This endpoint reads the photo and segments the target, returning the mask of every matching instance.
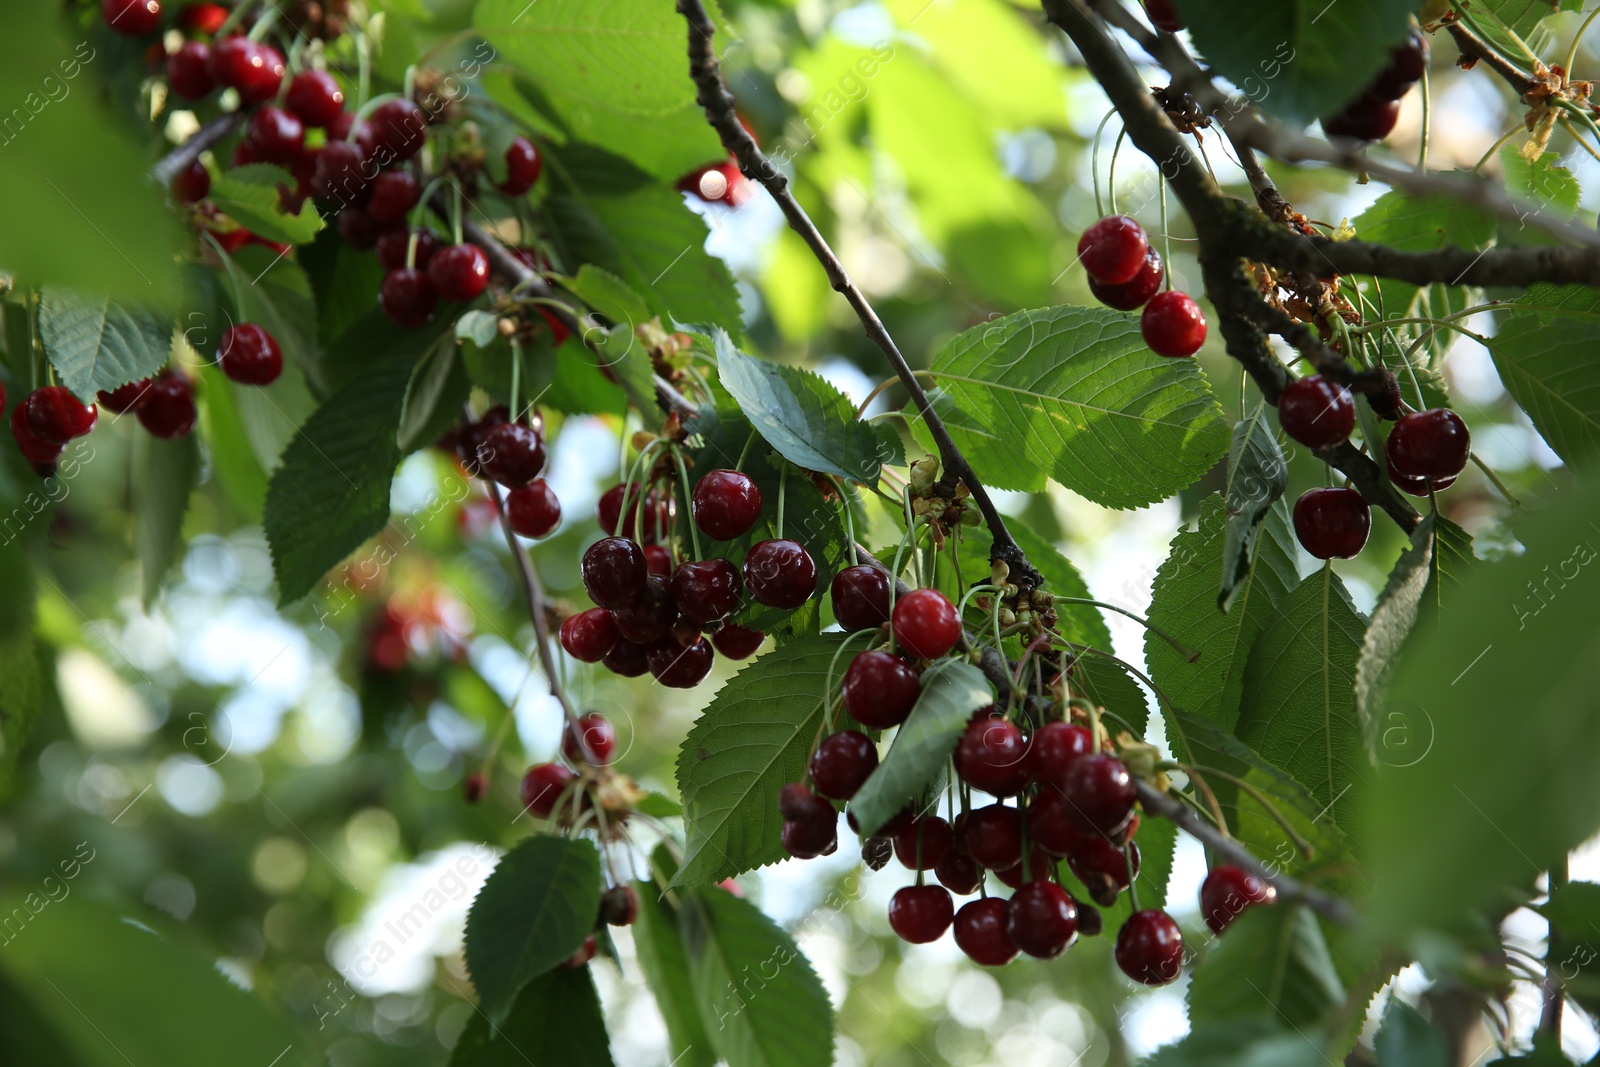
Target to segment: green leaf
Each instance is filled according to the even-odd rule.
[[[27,739],[42,704],[44,681],[40,669],[37,644],[32,632],[35,596],[28,560],[20,542],[14,541],[0,548],[0,594],[6,598],[4,625],[0,632],[0,782],[9,782],[18,755]]]
[[[214,330],[186,330],[186,337],[205,357],[213,354],[224,330],[238,322],[255,322],[267,329],[278,343],[286,362],[298,368],[319,398],[335,387],[318,344],[318,315],[308,276],[294,263],[261,246],[251,245],[221,256],[228,281],[226,290],[235,311],[227,322],[211,324]],[[337,365],[348,368],[351,379],[367,368],[346,345],[340,345]],[[401,331],[378,312],[394,337]]]
[[[182,545],[182,527],[191,492],[197,483],[200,471],[200,449],[193,434],[171,442],[142,434],[135,439],[133,488],[138,522],[136,540],[142,573],[143,601],[148,606],[154,600],[165,572],[175,560]]]
[[[92,402],[97,390],[108,390],[156,374],[166,363],[170,354],[171,328],[167,322],[141,309],[113,304],[107,299],[54,288],[44,289],[39,308],[39,329],[46,355],[62,381],[79,398]]]
[[[1261,1018],[1310,1029],[1337,1010],[1346,997],[1317,918],[1308,908],[1292,905],[1246,907],[1193,972],[1187,994],[1191,1014],[1209,1026],[1221,1021]]]
[[[1503,52],[1514,55],[1521,54],[1515,42],[1501,30],[1501,23],[1526,43],[1544,19],[1560,11],[1582,11],[1583,0],[1479,0],[1473,4],[1473,12],[1481,14],[1481,24],[1492,42]]]
[[[345,243],[336,228],[328,228],[312,244],[297,249],[295,258],[309,280],[310,290],[318,295],[316,303],[316,334],[322,344],[343,351],[342,338],[366,314],[377,309],[377,291],[386,272],[370,250],[357,249]]]
[[[1582,941],[1600,936],[1600,883],[1586,882],[1569,882],[1554,888],[1546,903],[1536,908],[1566,938],[1573,941]]]
[[[1196,47],[1216,70],[1240,88],[1253,103],[1301,126],[1324,115],[1336,113],[1369,85],[1388,62],[1388,49],[1404,38],[1416,0],[1347,0],[1329,5],[1323,0],[1294,0],[1253,11],[1251,19],[1238,19],[1238,10],[1221,0],[1176,0],[1176,8]]]
[[[1514,199],[1526,203],[1536,212],[1547,208],[1566,219],[1576,212],[1581,194],[1580,184],[1572,171],[1553,162],[1554,157],[1548,153],[1531,162],[1524,157],[1516,144],[1508,144],[1498,153],[1504,172],[1505,191]],[[1508,236],[1529,240],[1541,232],[1522,221]],[[1509,228],[1509,223],[1501,225],[1503,232]]]
[[[644,0],[542,0],[531,7],[523,0],[485,0],[477,6],[475,21],[478,31],[539,89],[549,106],[564,122],[572,137],[625,156],[657,178],[673,181],[698,165],[722,159],[726,154],[695,101],[695,86],[688,76],[686,22],[670,7]],[[716,5],[707,5],[716,19]]]
[[[503,1024],[493,1026],[482,1012],[474,1012],[451,1054],[447,1067],[611,1067],[613,1063],[602,1009],[589,967],[569,968],[559,967],[531,981],[522,990]]]
[[[741,354],[721,328],[713,329],[720,380],[767,443],[795,466],[875,487],[884,462],[903,462],[897,439],[889,429],[856,419],[853,405],[842,393],[813,372]]]
[[[288,214],[283,210],[279,194],[280,186],[293,192],[297,180],[283,168],[266,164],[251,164],[226,170],[213,177],[209,197],[217,207],[258,236],[274,242],[298,245],[310,244],[325,224],[312,201],[308,199],[301,204],[298,214]]]
[[[1222,580],[1217,601],[1224,612],[1231,608],[1242,583],[1248,583],[1252,573],[1256,546],[1263,523],[1288,484],[1288,466],[1267,416],[1268,406],[1263,400],[1247,417],[1235,425],[1229,452],[1226,483],[1223,494],[1227,510],[1227,520],[1223,551]]]
[[[1591,786],[1591,771],[1600,759],[1600,717],[1595,716],[1594,669],[1600,658],[1600,621],[1593,610],[1599,541],[1600,486],[1581,483],[1548,508],[1527,516],[1514,530],[1525,552],[1474,569],[1447,610],[1417,626],[1390,686],[1388,707],[1409,707],[1433,732],[1426,754],[1404,766],[1381,765],[1362,806],[1362,830],[1374,883],[1369,918],[1378,935],[1395,936],[1422,927],[1451,930],[1479,924],[1478,909],[1501,909],[1530,893],[1539,875],[1600,828],[1600,796]],[[1394,812],[1427,811],[1428,833],[1408,832]]]
[[[1317,1032],[1298,1032],[1260,1018],[1208,1027],[1202,1020],[1187,1037],[1176,1043],[1164,1047],[1142,1062],[1142,1067],[1327,1067],[1333,1060],[1326,1051],[1327,1039]]]
[[[718,1056],[731,1067],[825,1067],[833,1062],[833,1019],[828,996],[811,965],[792,940],[755,906],[717,887],[686,891],[680,918],[693,984],[705,1029]]]
[[[633,930],[634,941],[641,968],[667,1027],[669,1042],[669,1061],[682,1067],[711,1067],[716,1058],[702,1022],[692,984],[688,953],[680,931],[678,908],[663,896],[661,886],[669,883],[676,869],[663,843],[652,854],[652,880],[633,884],[639,907]]]
[[[1450,1067],[1452,1058],[1448,1045],[1442,1035],[1413,1008],[1392,995],[1374,1042],[1377,1067]]]
[[[250,436],[243,424],[239,406],[236,402],[236,390],[257,388],[234,383],[211,363],[201,368],[199,394],[202,432],[208,444],[211,468],[218,482],[249,522],[260,525],[269,477]],[[294,427],[289,425],[283,440],[284,445],[293,437]],[[271,457],[274,466],[282,448]]]
[[[1114,731],[1125,728],[1137,739],[1142,741],[1148,720],[1149,709],[1144,690],[1129,670],[1120,664],[1101,656],[1090,654],[1080,657],[1071,670],[1071,676],[1082,696],[1112,713],[1121,721],[1106,724]]]
[[[686,856],[673,884],[678,886],[710,883],[787,858],[781,843],[777,798],[782,785],[802,778],[823,720],[826,676],[844,634],[822,634],[802,638],[758,657],[724,684],[687,735],[677,761],[677,782],[684,807]],[[847,664],[842,657],[834,678],[837,685]]]
[[[580,266],[575,277],[565,280],[562,285],[591,308],[615,324],[630,327],[641,325],[652,317],[644,299],[620,278],[605,269],[586,263]]]
[[[594,927],[600,904],[601,878],[598,851],[586,840],[541,835],[527,838],[504,855],[473,902],[466,922],[465,955],[468,970],[490,1023],[503,1025],[522,987],[570,958]]]
[[[369,376],[344,387],[313,413],[296,434],[269,482],[263,521],[279,586],[279,605],[287,605],[309,592],[325,573],[385,527],[389,514],[390,483],[402,455],[395,438],[416,355],[401,350],[375,369]]]
[[[465,312],[457,319],[454,329],[454,337],[459,340],[470,340],[480,348],[486,348],[495,343],[500,336],[498,328],[499,317],[491,311],[473,309]]]
[[[1264,519],[1248,572],[1236,585],[1232,609],[1226,614],[1218,608],[1216,593],[1221,583],[1222,557],[1226,536],[1226,509],[1220,496],[1212,496],[1202,501],[1198,529],[1179,532],[1156,576],[1148,616],[1151,623],[1201,655],[1192,663],[1155,634],[1145,634],[1145,652],[1151,678],[1177,707],[1211,720],[1227,731],[1233,729],[1238,719],[1246,662],[1260,629],[1272,616],[1279,602],[1299,583],[1298,554],[1286,504],[1279,500]]]
[[[978,668],[959,660],[942,660],[922,676],[922,690],[906,722],[899,727],[888,753],[850,802],[862,836],[870,836],[905,807],[918,800],[941,771],[975,711],[994,702],[994,691]]]
[[[939,384],[938,407],[957,445],[993,486],[1039,492],[1050,478],[1102,505],[1126,509],[1152,503],[1190,485],[1224,454],[1229,436],[1218,405],[1194,360],[1167,360],[1148,350],[1134,318],[1103,309],[1066,306],[1017,313],[971,329],[948,342],[935,357],[929,372]]]
[[[396,440],[402,454],[408,454],[436,439],[445,427],[460,419],[461,406],[469,395],[470,385],[457,357],[457,346],[452,336],[444,335],[423,356],[414,368],[406,389]]]
[[[1592,360],[1574,359],[1572,353],[1592,350],[1600,341],[1600,294],[1581,286],[1560,287],[1542,284],[1531,287],[1515,308],[1503,318],[1488,346],[1503,383],[1551,448],[1571,465],[1592,467],[1600,458],[1600,368]]]
[[[1336,825],[1348,826],[1369,769],[1354,706],[1354,671],[1366,625],[1337,575],[1326,565],[1289,593],[1256,639],[1246,667],[1237,735],[1268,761],[1284,769],[1309,788]]]

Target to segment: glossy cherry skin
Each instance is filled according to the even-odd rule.
[[[1293,511],[1294,525],[1298,540],[1307,551],[1318,559],[1351,558],[1359,554],[1368,539],[1371,524],[1370,509],[1358,490],[1350,488],[1335,487],[1310,489],[1296,501]]]
[[[1020,950],[1008,933],[1009,917],[1009,903],[995,896],[967,902],[954,916],[953,935],[957,944],[967,956],[980,965],[995,967],[1002,966],[1015,958]]]
[[[1347,388],[1320,375],[1312,375],[1291,381],[1280,395],[1278,407],[1280,425],[1292,439],[1311,448],[1324,448],[1347,440],[1355,425],[1356,413],[1353,399]]]
[[[244,105],[250,106],[262,103],[274,97],[278,92],[285,70],[283,57],[275,48],[243,37],[231,37],[212,45],[210,71],[217,84],[236,88]]]
[[[520,196],[528,192],[536,183],[541,173],[542,161],[537,149],[525,138],[517,135],[508,147],[505,156],[508,173],[507,179],[498,186],[501,191],[511,196]]]
[[[1194,355],[1202,347],[1207,331],[1206,321],[1198,305],[1186,294],[1172,289],[1155,295],[1145,307],[1141,317],[1141,331],[1146,344],[1159,355],[1170,358],[1181,358]]]
[[[1223,864],[1211,869],[1200,889],[1200,904],[1202,915],[1209,929],[1219,935],[1248,907],[1259,904],[1275,904],[1277,897],[1276,889],[1256,876],[1235,865]]]
[[[563,732],[562,753],[575,764],[588,764],[596,767],[609,765],[615,752],[616,738],[614,727],[604,716],[594,712],[590,712],[578,717],[574,726],[570,724]]]
[[[1359,97],[1338,114],[1321,120],[1324,133],[1330,137],[1340,137],[1372,142],[1384,139],[1393,130],[1400,113],[1400,102],[1368,92]]]
[[[1395,470],[1413,478],[1422,477],[1433,479],[1452,478],[1464,471],[1470,457],[1470,434],[1464,421],[1455,412],[1445,408],[1435,408],[1405,415],[1393,425],[1386,444],[1386,455]]]
[[[1123,762],[1110,754],[1095,753],[1075,761],[1068,770],[1062,784],[1068,819],[1081,833],[1111,836],[1119,833],[1131,818],[1137,795],[1132,778]]]
[[[1021,951],[1037,958],[1048,959],[1057,957],[1073,942],[1077,933],[1077,908],[1070,895],[1056,883],[1045,880],[1033,880],[1016,890],[1008,905],[1007,930],[1011,940]]]
[[[101,0],[100,6],[103,18],[117,32],[130,36],[142,36],[155,30],[159,25],[162,8],[158,0]]]
[[[541,435],[534,427],[518,422],[508,422],[492,428],[485,434],[477,452],[482,473],[501,485],[513,489],[530,485],[543,470],[546,457]]]
[[[209,192],[211,182],[209,173],[204,164],[197,160],[173,178],[172,191],[179,201],[187,203],[195,203],[205,198]]]
[[[1088,728],[1074,723],[1051,722],[1038,729],[1030,740],[1031,754],[1030,769],[1034,779],[1042,785],[1059,785],[1072,763],[1094,750],[1092,734]]]
[[[830,735],[821,742],[812,757],[809,766],[812,783],[817,792],[824,796],[840,800],[849,800],[876,768],[879,761],[876,745],[865,734],[854,730],[843,730]]]
[[[967,895],[977,891],[983,880],[983,868],[965,850],[964,843],[959,840],[946,853],[935,867],[935,874],[939,881],[954,894]]]
[[[780,792],[779,809],[784,821],[781,831],[781,839],[785,849],[797,858],[807,859],[833,851],[837,838],[837,813],[828,801],[812,793],[799,783],[790,783]]]
[[[597,607],[579,613],[564,620],[560,628],[560,639],[563,649],[579,661],[592,663],[601,661],[615,648],[621,636],[610,611]]]
[[[921,693],[920,679],[913,669],[900,657],[878,650],[869,650],[858,654],[848,667],[841,687],[845,708],[856,721],[874,729],[884,729],[905,721]]]
[[[889,621],[891,582],[889,574],[882,568],[867,563],[842,569],[835,577],[830,587],[831,606],[836,620],[844,630],[852,632],[875,628]]]
[[[45,441],[37,437],[29,427],[26,415],[26,403],[20,403],[13,408],[10,420],[12,433],[23,455],[33,464],[53,464],[64,449],[64,445]]]
[[[611,610],[622,638],[647,646],[671,634],[678,620],[678,611],[669,592],[667,579],[654,575],[647,575],[644,588],[637,598],[629,605]]]
[[[685,646],[672,637],[667,637],[649,647],[648,664],[652,676],[665,687],[686,689],[693,688],[702,682],[710,672],[714,659],[713,647],[703,638],[697,639],[693,644]]]
[[[1111,285],[1098,281],[1093,275],[1089,275],[1088,282],[1091,293],[1103,304],[1117,310],[1132,311],[1142,307],[1159,291],[1164,275],[1164,269],[1160,255],[1153,248],[1148,250],[1144,262],[1132,279],[1119,285]]]
[[[600,916],[607,925],[618,926],[631,926],[636,920],[638,912],[638,903],[637,896],[632,886],[625,884],[611,886],[601,895]]]
[[[386,231],[379,237],[376,246],[377,256],[381,266],[387,271],[404,269],[413,232],[417,238],[414,259],[417,270],[424,271],[439,247],[438,239],[426,228],[408,229],[394,229]]]
[[[756,601],[767,606],[789,610],[795,609],[806,603],[816,591],[816,566],[806,550],[794,540],[773,539],[756,543],[747,553],[742,568],[745,584]]]
[[[969,855],[980,864],[992,870],[1000,870],[1014,866],[1020,862],[1022,854],[1022,821],[1017,808],[994,804],[968,811],[962,831],[963,842]]]
[[[953,922],[954,908],[949,892],[940,885],[905,886],[894,894],[889,905],[888,916],[891,927],[901,939],[914,944],[928,943],[937,940]]]
[[[150,384],[138,409],[137,416],[142,426],[155,437],[166,439],[178,439],[188,434],[195,424],[197,413],[191,385],[187,379],[177,374],[169,372],[158,377]]]
[[[740,606],[742,587],[738,569],[729,561],[719,558],[682,563],[673,573],[671,579],[672,594],[684,616],[697,623],[710,624],[728,616]]]
[[[123,414],[135,411],[143,404],[147,392],[154,380],[148,378],[120,386],[110,391],[100,390],[97,395],[97,400],[100,407],[117,414]],[[0,392],[0,406],[3,406],[3,392]]]
[[[98,412],[94,405],[83,403],[64,386],[43,386],[29,395],[23,403],[29,428],[36,437],[49,444],[62,445],[91,431],[96,423]]]
[[[166,66],[167,80],[173,92],[186,99],[197,100],[207,96],[215,89],[216,85],[209,68],[211,48],[206,44],[196,41],[186,41],[178,50],[167,57]]]
[[[920,658],[933,659],[942,656],[955,647],[961,636],[961,621],[953,604],[939,590],[925,588],[914,590],[897,599],[892,612],[892,627],[895,641],[909,653]]]
[[[441,296],[446,299],[464,302],[472,300],[486,289],[489,276],[489,266],[486,254],[476,245],[464,243],[443,248],[433,255],[428,266],[429,276]]]
[[[1029,747],[1027,740],[1015,724],[1002,717],[993,717],[981,713],[969,723],[952,754],[956,773],[970,785],[998,797],[1014,796],[1022,791],[1030,777]]]
[[[954,841],[951,825],[939,816],[930,816],[917,817],[892,835],[896,857],[902,865],[911,870],[931,869],[937,865],[952,848]]]
[[[326,144],[319,153],[309,184],[315,196],[344,205],[364,203],[370,193],[370,164],[360,146],[349,141],[333,140]]]
[[[1078,246],[1079,257],[1090,276],[1105,284],[1118,285],[1131,281],[1144,266],[1149,247],[1146,234],[1136,221],[1126,216],[1116,215],[1102,218],[1090,226],[1081,237]]]
[[[367,123],[375,153],[381,162],[402,162],[414,156],[421,148],[426,138],[427,120],[421,109],[410,100],[395,98],[382,103],[370,113]],[[385,155],[393,157],[386,160]]]
[[[1077,829],[1068,817],[1065,797],[1056,785],[1042,785],[1028,805],[1027,822],[1030,838],[1053,856],[1064,856],[1087,840],[1087,836]]]
[[[1175,980],[1181,972],[1184,953],[1183,940],[1178,926],[1165,912],[1158,909],[1148,909],[1131,915],[1118,933],[1114,953],[1118,965],[1129,978],[1147,985],[1163,985]]]
[[[665,578],[670,578],[674,569],[672,552],[664,546],[653,544],[645,544],[641,546],[646,558],[648,573]]]
[[[283,358],[278,344],[266,329],[255,323],[244,323],[232,327],[223,334],[217,350],[217,363],[224,374],[234,381],[251,385],[266,385],[277,379],[282,372]]]
[[[1412,29],[1404,42],[1391,51],[1389,63],[1369,88],[1372,94],[1381,98],[1399,101],[1422,77],[1428,65],[1429,46],[1424,35],[1416,29]]]
[[[614,485],[601,495],[597,507],[597,519],[603,532],[609,535],[637,536],[644,543],[652,542],[671,527],[671,513],[667,499],[657,491],[648,491],[636,483]],[[625,502],[627,506],[627,516],[622,515]]]
[[[602,666],[612,673],[625,677],[639,677],[649,672],[648,649],[644,646],[620,637],[618,642],[601,660]]]
[[[179,24],[183,30],[192,34],[213,35],[223,26],[229,14],[229,9],[216,3],[203,2],[186,4],[179,12]]]
[[[1173,0],[1146,0],[1145,9],[1148,17],[1157,29],[1170,33],[1176,33],[1184,28],[1182,23],[1176,12]]]
[[[711,638],[716,652],[730,659],[743,660],[754,654],[765,640],[764,633],[725,623]]]
[[[401,269],[390,271],[384,278],[379,291],[379,305],[390,320],[405,328],[419,328],[431,321],[437,305],[437,294],[427,274],[418,269]]]
[[[507,513],[513,530],[522,537],[541,538],[552,532],[560,522],[561,514],[560,502],[553,490],[543,479],[537,479],[527,486],[512,490],[506,496]]]
[[[288,165],[298,159],[304,147],[304,126],[295,115],[283,109],[269,105],[257,109],[251,117],[248,136],[255,157],[264,162]]]
[[[1130,883],[1129,863],[1136,878],[1141,864],[1137,845],[1130,843],[1126,847],[1127,853],[1102,837],[1084,838],[1067,856],[1069,868],[1089,890],[1091,898],[1101,906],[1110,907],[1115,904],[1119,895]]]
[[[524,808],[539,818],[549,819],[576,776],[570,769],[555,763],[544,763],[531,766],[523,777],[520,788],[520,795]],[[571,804],[570,797],[567,804]]]
[[[582,580],[586,591],[596,605],[610,609],[623,608],[634,602],[644,590],[648,571],[642,550],[636,542],[622,538],[605,538],[595,542],[585,551],[581,566]]]
[[[1386,467],[1391,481],[1397,488],[1410,495],[1421,497],[1428,497],[1430,493],[1443,491],[1453,485],[1457,479],[1453,477],[1434,479],[1415,477],[1405,474],[1396,469],[1392,461],[1386,457]]]
[[[307,68],[297,73],[291,81],[285,100],[287,108],[296,114],[306,126],[324,128],[338,120],[343,111],[345,98],[336,80],[326,72]]]
[[[421,189],[417,179],[407,170],[390,170],[378,174],[371,183],[371,192],[367,210],[374,221],[385,226],[399,225],[420,200]]]
[[[749,531],[759,518],[762,506],[762,497],[759,489],[747,475],[735,470],[722,469],[709,472],[697,482],[691,495],[691,514],[701,532],[717,540],[732,540]]]

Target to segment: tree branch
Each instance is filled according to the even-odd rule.
[[[868,300],[855,284],[808,214],[789,190],[787,176],[774,166],[738,120],[734,98],[723,82],[712,39],[716,29],[700,0],[678,0],[676,7],[688,24],[688,50],[691,77],[697,88],[697,100],[727,150],[733,154],[745,176],[762,185],[775,200],[792,230],[803,239],[826,273],[831,288],[843,295],[854,311],[867,336],[884,355],[912,399],[938,449],[944,475],[957,477],[966,485],[993,538],[991,558],[1005,561],[1017,583],[1038,586],[1042,580],[1010,533],[975,472],[952,439],[914,373]]]
[[[195,162],[200,154],[226,137],[242,121],[242,113],[236,111],[219,116],[200,128],[183,143],[172,150],[152,167],[150,174],[152,179],[164,188],[170,185],[177,175]]]
[[[1462,55],[1474,61],[1481,60],[1507,82],[1520,99],[1534,87],[1534,79],[1520,69],[1508,58],[1487,42],[1480,38],[1459,21],[1453,21],[1445,25]]]

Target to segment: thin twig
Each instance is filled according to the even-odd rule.
[[[163,187],[169,186],[179,173],[188,168],[206,150],[227,136],[240,123],[242,112],[232,112],[217,117],[195,132],[182,144],[176,147],[153,166],[150,173],[152,180]]]

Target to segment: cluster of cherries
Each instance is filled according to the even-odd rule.
[[[34,390],[11,410],[10,428],[20,450],[40,477],[49,477],[66,446],[74,439],[87,435],[98,422],[97,405],[84,403],[63,385],[47,385]],[[170,369],[159,376],[98,393],[98,404],[117,414],[135,412],[142,426],[154,436],[174,440],[191,431],[197,416],[189,379]],[[5,403],[4,389],[0,386],[0,411]]]
[[[1207,331],[1204,315],[1194,300],[1184,292],[1172,290],[1159,291],[1164,277],[1164,264],[1140,225],[1128,216],[1116,215],[1099,219],[1084,232],[1078,244],[1078,253],[1088,275],[1091,293],[1104,304],[1117,310],[1132,311],[1142,307],[1141,332],[1146,344],[1159,355],[1171,358],[1192,357],[1203,345]]]
[[[1383,448],[1390,482],[1406,493],[1421,497],[1444,490],[1454,483],[1470,459],[1470,433],[1463,419],[1447,407],[1405,413],[1396,388],[1373,397],[1374,412],[1395,421]],[[1349,486],[1311,489],[1298,499],[1293,510],[1296,535],[1306,550],[1319,559],[1350,558],[1358,554],[1367,542],[1371,523],[1369,507],[1359,491]],[[1333,447],[1349,439],[1356,423],[1354,400],[1345,386],[1317,374],[1290,381],[1279,397],[1278,411],[1281,428],[1294,440],[1313,449]]]
[[[1323,118],[1321,122],[1324,132],[1331,137],[1345,137],[1365,141],[1382,141],[1393,129],[1400,113],[1400,101],[1423,76],[1428,65],[1429,45],[1419,30],[1412,29],[1403,43],[1391,51],[1389,64],[1365,90],[1337,114]]]

